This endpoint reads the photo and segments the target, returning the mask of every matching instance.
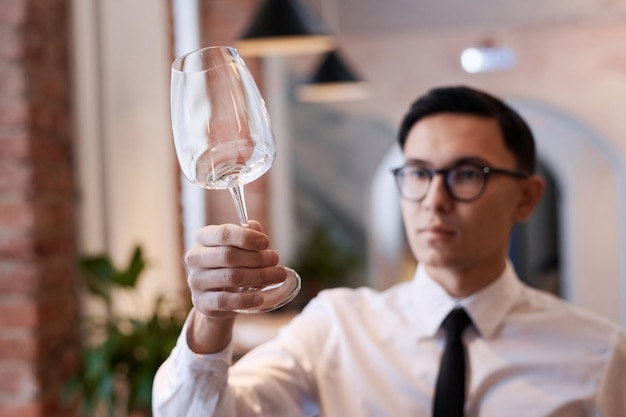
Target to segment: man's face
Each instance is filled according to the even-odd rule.
[[[513,178],[503,175],[492,175],[488,178],[484,191],[476,200],[469,202],[457,202],[448,195],[444,187],[443,175],[435,175],[424,199],[419,202],[402,201],[401,205],[407,237],[414,256],[430,270],[441,268],[460,272],[472,270],[503,270],[510,234],[514,224],[526,218],[532,210],[525,203],[527,196],[524,188],[527,180]],[[414,125],[408,135],[403,152],[406,162],[415,162],[431,169],[441,169],[450,167],[460,160],[470,159],[490,167],[517,170],[514,154],[506,148],[498,123],[495,119],[463,114],[443,113],[426,117]]]

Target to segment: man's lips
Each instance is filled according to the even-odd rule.
[[[452,236],[455,234],[455,230],[449,226],[439,225],[435,225],[431,226],[427,226],[419,228],[418,231],[419,234],[427,234],[445,236]]]

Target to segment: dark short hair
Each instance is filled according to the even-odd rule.
[[[418,121],[427,116],[442,113],[457,113],[481,116],[497,119],[501,129],[507,149],[511,150],[517,160],[518,168],[530,173],[534,172],[536,160],[534,138],[529,127],[519,114],[501,100],[484,92],[464,86],[437,87],[418,98],[411,106],[400,126],[398,137],[400,147],[403,148],[410,130]]]

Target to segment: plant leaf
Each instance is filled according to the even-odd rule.
[[[136,246],[132,256],[126,269],[120,272],[114,277],[115,283],[120,286],[130,288],[135,287],[142,271],[146,265],[145,259],[144,261],[142,250],[140,246]]]

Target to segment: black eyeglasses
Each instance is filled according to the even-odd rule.
[[[495,168],[475,163],[464,162],[446,169],[429,169],[419,165],[413,164],[406,165],[392,170],[398,188],[403,199],[414,202],[420,202],[425,198],[433,177],[438,174],[443,175],[445,189],[450,197],[454,200],[462,202],[469,202],[478,198],[484,190],[489,175],[494,174],[506,175],[517,178],[528,178],[530,174],[520,171]]]

